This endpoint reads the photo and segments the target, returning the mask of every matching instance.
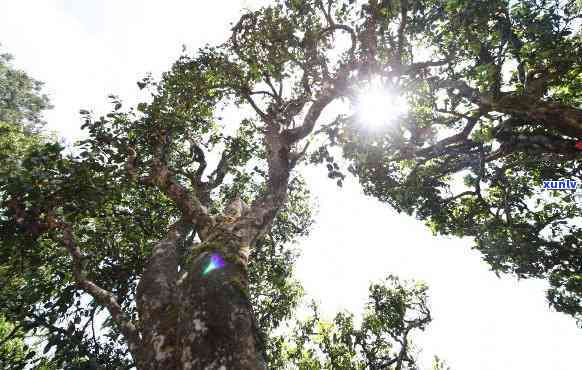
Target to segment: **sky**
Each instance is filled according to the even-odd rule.
[[[392,273],[406,279],[424,280],[430,286],[431,306],[434,320],[427,331],[419,336],[417,342],[422,349],[420,356],[426,369],[434,353],[445,359],[454,370],[578,370],[582,361],[582,332],[570,317],[551,311],[545,299],[546,282],[531,280],[518,281],[512,277],[498,278],[481,259],[479,253],[471,249],[471,239],[434,237],[424,225],[410,217],[398,214],[388,206],[363,195],[358,184],[351,178],[340,190],[322,168],[307,168],[305,174],[318,205],[317,221],[310,236],[299,244],[302,254],[297,266],[297,273],[309,296],[320,302],[323,313],[330,318],[339,310],[349,310],[359,315],[367,298],[368,284]],[[211,1],[93,0],[20,0],[3,2],[0,20],[0,41],[3,51],[15,55],[14,64],[45,83],[45,88],[55,108],[47,113],[48,127],[70,142],[81,136],[79,110],[84,108],[103,114],[108,110],[107,95],[114,94],[131,104],[143,99],[135,83],[150,71],[155,77],[168,68],[181,52],[182,44],[193,50],[205,44],[221,42],[228,34],[230,26],[244,7],[251,7],[260,1],[215,0]]]

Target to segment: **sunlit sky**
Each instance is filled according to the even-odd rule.
[[[297,266],[297,272],[309,296],[320,302],[324,313],[330,317],[339,310],[346,309],[359,314],[366,299],[368,283],[391,273],[404,278],[424,279],[430,287],[433,322],[428,330],[418,338],[423,364],[427,369],[434,353],[444,358],[454,370],[578,370],[582,363],[582,330],[577,329],[573,319],[550,310],[545,299],[545,283],[541,281],[517,281],[511,277],[498,278],[471,248],[471,240],[433,237],[425,226],[410,217],[399,215],[389,207],[363,195],[357,183],[351,180],[340,190],[327,178],[325,170],[313,168],[304,171],[319,207],[317,222],[310,237],[301,243],[302,256]],[[15,65],[44,82],[55,108],[46,114],[48,126],[70,141],[81,136],[78,109],[91,109],[98,113],[107,112],[107,94],[116,94],[131,104],[141,99],[135,82],[149,72],[157,76],[169,66],[181,52],[181,45],[185,44],[192,50],[207,43],[219,42],[227,36],[230,26],[244,6],[254,6],[257,1],[216,0],[212,1],[90,0],[20,0],[2,2],[0,21],[0,41],[3,45],[2,51],[15,55]]]

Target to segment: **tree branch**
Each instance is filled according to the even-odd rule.
[[[100,305],[106,307],[112,318],[127,341],[129,346],[130,353],[140,359],[141,340],[137,329],[131,320],[123,310],[115,298],[114,294],[100,287],[86,277],[86,273],[83,269],[83,256],[73,237],[71,227],[67,224],[54,218],[52,215],[47,215],[47,228],[51,230],[59,230],[62,234],[61,238],[52,237],[54,241],[62,243],[72,259],[72,273],[76,283],[86,292],[92,296]]]
[[[199,166],[196,171],[195,176],[196,179],[200,184],[203,173],[207,166],[205,155],[203,151],[194,141],[190,140],[190,149],[191,155],[193,160],[199,163]]]
[[[465,82],[461,80],[453,80],[441,79],[437,77],[431,78],[434,82],[437,88],[442,88],[457,89],[459,93],[455,94],[468,98],[472,102],[479,103],[479,99],[480,95],[478,90],[471,87]]]
[[[279,87],[279,91],[276,90],[271,80],[270,76],[266,75],[268,76],[265,76],[265,81],[271,90],[272,94],[267,94],[270,95],[279,103],[281,102],[281,98],[282,90],[281,92],[282,85],[281,83]]]
[[[473,191],[465,191],[456,195],[442,200],[442,204],[445,205],[459,198],[470,195],[477,195],[477,193]]]
[[[230,166],[230,153],[226,148],[222,154],[221,158],[216,168],[210,176],[211,179],[209,180],[208,185],[209,189],[213,189],[221,185],[225,177],[229,170]]]
[[[408,2],[407,0],[400,0],[401,8],[401,19],[397,35],[398,41],[397,55],[399,64],[402,64],[402,56],[404,45],[404,32],[407,24]]]
[[[544,127],[556,129],[565,135],[577,138],[582,138],[582,110],[557,103],[545,101],[526,96],[522,96],[514,94],[506,94],[498,99],[492,99],[488,97],[480,97],[480,105],[488,110],[502,113],[515,114],[533,121],[542,123]]]
[[[126,164],[126,168],[131,179],[139,182],[145,185],[156,186],[167,196],[174,201],[179,210],[181,211],[183,220],[188,223],[200,225],[213,224],[214,220],[208,213],[208,211],[196,196],[189,191],[176,180],[174,172],[162,160],[159,156],[154,156],[151,166],[151,174],[148,176],[137,179],[136,162],[136,153],[133,148],[128,147],[129,156]]]
[[[506,149],[512,151],[528,152],[547,153],[561,154],[576,157],[582,155],[582,152],[575,147],[577,141],[573,140],[568,140],[558,137],[545,134],[543,135],[532,135],[520,134],[504,133],[496,137],[506,145]]]
[[[313,130],[318,119],[323,111],[336,97],[333,89],[326,91],[324,91],[316,101],[312,103],[305,117],[302,125],[284,132],[285,138],[288,144],[294,143],[308,136]]]
[[[208,210],[203,205],[198,198],[189,191],[177,181],[173,173],[167,166],[154,158],[152,168],[152,175],[143,180],[148,184],[155,185],[167,196],[175,202],[177,207],[181,211],[184,221],[192,224],[203,225],[213,223],[212,217],[208,214]]]
[[[351,45],[349,51],[349,55],[353,55],[357,45],[357,37],[356,33],[352,27],[342,24],[336,24],[334,23],[320,32],[320,38],[324,36],[324,35],[328,33],[332,33],[338,30],[344,31],[350,34],[351,40]]]
[[[250,104],[254,111],[264,120],[268,118],[267,114],[263,111],[260,108],[252,98],[250,94],[250,92],[241,92],[241,93],[246,101]]]
[[[472,131],[482,114],[480,111],[477,115],[471,117],[465,116],[463,117],[468,119],[468,122],[461,132],[441,140],[433,145],[431,146],[417,151],[415,154],[419,156],[429,156],[434,154],[434,152],[440,152],[445,149],[448,145],[456,143],[460,143],[466,141],[469,135]]]
[[[271,97],[275,99],[278,97],[271,92],[262,90],[257,90],[259,91],[252,91],[249,93],[248,94],[249,96],[256,95],[266,95]]]

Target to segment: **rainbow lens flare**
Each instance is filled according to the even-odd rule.
[[[224,267],[224,261],[220,255],[216,253],[213,253],[210,258],[210,262],[204,270],[202,274],[204,276],[216,269],[218,269]]]

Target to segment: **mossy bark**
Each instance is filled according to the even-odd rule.
[[[176,369],[183,370],[212,369],[238,369],[245,370],[266,369],[253,311],[248,298],[248,281],[246,267],[246,248],[236,236],[225,230],[216,232],[196,249],[191,259],[179,271],[175,251],[171,240],[158,243],[138,288],[138,305],[143,346],[142,358],[136,360],[137,369]]]
[[[176,369],[177,338],[176,334],[177,328],[177,314],[176,287],[178,275],[176,247],[176,233],[165,240],[160,242],[154,247],[150,262],[145,269],[137,289],[137,306],[140,322],[139,329],[140,329],[142,345],[140,358],[135,360],[139,369]]]

